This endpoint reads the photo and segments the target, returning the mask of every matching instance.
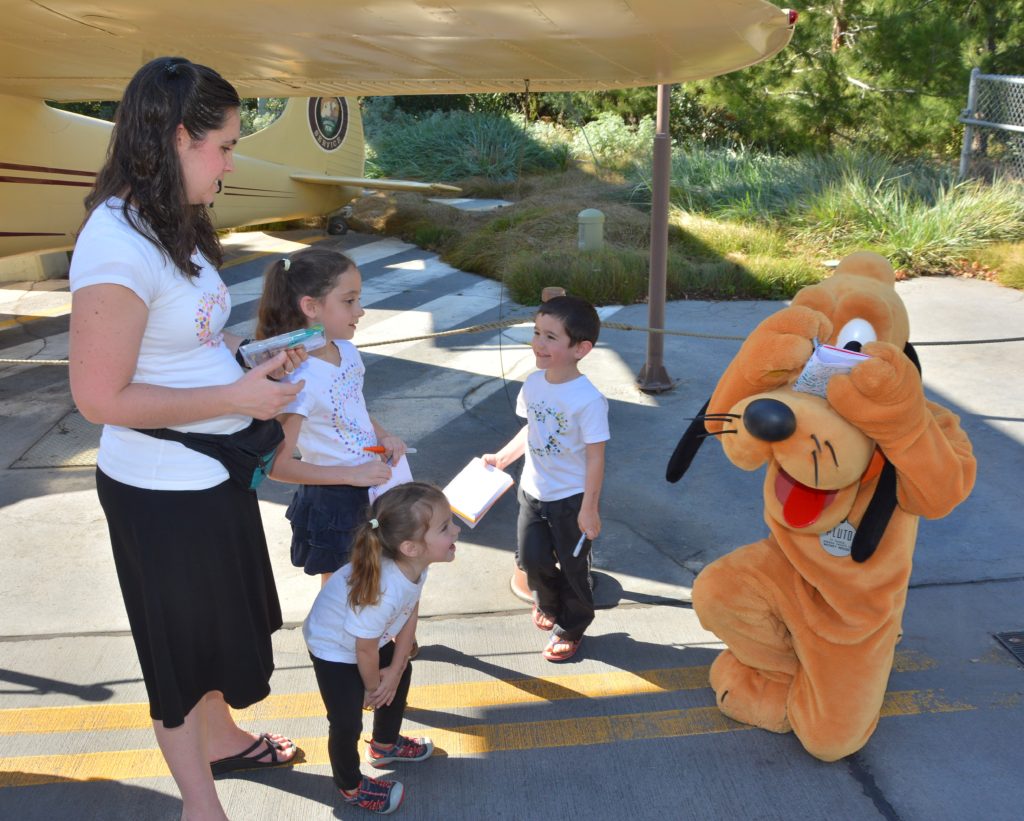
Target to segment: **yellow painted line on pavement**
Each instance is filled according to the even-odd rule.
[[[528,722],[480,724],[444,729],[426,729],[437,748],[437,754],[455,758],[487,755],[491,753],[546,748],[575,747],[722,733],[753,729],[727,718],[715,707],[696,708]],[[166,766],[157,748],[136,750],[0,758],[0,788],[89,780],[120,781],[169,776]],[[956,712],[976,709],[973,705],[948,700],[936,690],[889,692],[882,710],[882,717]],[[305,757],[298,767],[328,765],[326,737],[295,739]]]
[[[408,710],[436,710],[522,704],[582,698],[593,699],[699,689],[707,686],[708,667],[700,666],[660,669],[636,672],[617,672],[524,679],[479,681],[411,687]],[[151,723],[146,703],[117,704],[0,710],[0,735],[65,733],[89,731],[148,728]],[[318,691],[300,693],[272,695],[253,707],[235,712],[236,719],[243,722],[319,716],[325,713]]]
[[[899,716],[919,715],[924,714],[969,711],[978,708],[968,703],[948,700],[942,693],[932,690],[910,690],[890,692],[886,693],[880,713],[883,718]]]
[[[71,306],[69,301],[67,304],[48,308],[44,308],[32,309],[30,314],[21,315],[17,313],[14,318],[0,321],[0,330],[3,330],[46,318],[69,315],[71,311]]]
[[[910,672],[917,672],[934,669],[938,667],[938,662],[934,659],[917,650],[906,650],[895,653],[892,671],[897,673]]]
[[[593,699],[701,689],[708,686],[708,666],[695,666],[646,670],[516,679],[450,683],[411,687],[408,709],[435,710],[513,705],[581,698]],[[148,728],[151,724],[146,703],[109,704],[0,710],[0,735],[63,733]],[[253,707],[235,712],[236,718],[243,723],[323,715],[324,707],[317,691],[297,693],[273,694]],[[897,653],[893,672],[908,672],[926,670],[937,666],[934,660],[918,652]]]

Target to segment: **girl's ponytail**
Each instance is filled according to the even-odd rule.
[[[305,317],[292,298],[287,280],[287,276],[290,265],[288,258],[281,258],[274,262],[265,273],[262,293],[258,308],[258,316],[255,334],[255,339],[265,339],[290,330],[294,330],[305,325]]]
[[[349,583],[348,604],[352,608],[376,604],[380,597],[381,555],[385,549],[376,519],[361,525],[354,540],[351,556],[352,568]]]

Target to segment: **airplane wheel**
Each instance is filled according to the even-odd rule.
[[[337,217],[329,219],[327,229],[327,233],[331,235],[343,235],[347,233],[349,229],[347,222],[344,219]]]

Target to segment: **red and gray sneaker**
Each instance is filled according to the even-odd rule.
[[[399,782],[363,776],[358,789],[351,795],[343,790],[339,792],[348,804],[358,806],[369,811],[380,814],[389,814],[397,810],[403,799],[404,795],[403,785]]]
[[[397,742],[389,748],[378,745],[376,741],[371,741],[368,750],[367,760],[373,767],[382,767],[393,762],[412,762],[421,761],[431,756],[434,748],[432,741],[428,738],[411,738],[399,735]]]

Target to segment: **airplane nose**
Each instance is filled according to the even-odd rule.
[[[775,399],[763,398],[752,401],[744,410],[742,419],[744,425],[751,435],[762,441],[769,442],[776,442],[784,440],[791,436],[796,430],[796,418],[794,412],[784,403]]]

